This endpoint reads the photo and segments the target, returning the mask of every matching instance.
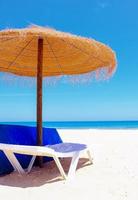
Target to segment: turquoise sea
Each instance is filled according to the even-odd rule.
[[[46,122],[43,122],[43,127],[47,127],[67,129],[80,129],[78,128],[85,129],[91,128],[98,129],[131,129],[138,129],[138,121],[50,121]],[[1,122],[0,124],[11,124],[32,126],[36,126],[36,122]]]

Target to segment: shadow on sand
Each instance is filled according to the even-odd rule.
[[[16,172],[11,173],[11,174],[0,177],[0,185],[6,186],[17,187],[25,188],[30,187],[38,187],[45,184],[61,181],[63,181],[63,179],[60,174],[57,167],[56,166],[54,161],[50,161],[52,162],[45,163],[43,168],[35,167],[32,170],[29,174],[21,175]],[[70,165],[71,160],[70,158],[66,158],[61,160],[61,163],[66,173],[67,173]],[[82,168],[86,166],[90,165],[87,158],[80,158],[79,161],[77,168],[78,169]]]

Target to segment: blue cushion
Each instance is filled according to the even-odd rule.
[[[4,125],[0,124],[0,143],[16,144],[25,145],[35,145],[37,144],[37,140],[36,127],[23,126],[15,125]],[[43,128],[43,145],[57,144],[62,142],[62,141],[56,129],[54,128]],[[0,152],[0,175],[6,174],[9,173],[13,171],[13,167],[12,166],[8,160],[5,155],[1,150]],[[23,168],[26,168],[30,162],[31,156],[26,155],[16,154],[17,159],[18,159],[21,164]],[[50,158],[46,158],[45,156],[44,161],[45,162],[51,160]]]

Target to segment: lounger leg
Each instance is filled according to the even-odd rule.
[[[36,158],[36,156],[32,156],[31,160],[27,169],[28,174],[31,170],[33,166],[34,162]]]
[[[75,152],[72,158],[71,165],[70,163],[70,168],[68,173],[68,177],[71,178],[74,176],[77,166],[79,158],[80,152]]]
[[[14,153],[13,153],[10,151],[4,151],[4,152],[12,166],[13,166],[15,170],[17,170],[20,174],[24,174],[26,172],[24,170],[15,156]]]
[[[90,150],[88,148],[87,153],[88,157],[91,164],[93,163],[93,161]]]
[[[14,171],[17,171],[17,169],[14,163],[11,159],[9,153],[7,151],[3,151],[6,156],[14,169]]]
[[[67,177],[61,164],[58,158],[59,157],[54,156],[56,157],[53,157],[58,168],[61,174],[64,179],[67,179]]]

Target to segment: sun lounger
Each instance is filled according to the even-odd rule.
[[[67,177],[73,177],[75,173],[80,156],[80,155],[82,152],[86,152],[88,156],[90,163],[92,163],[92,158],[90,152],[90,151],[87,146],[83,144],[73,143],[61,143],[53,145],[40,146],[36,146],[18,145],[6,144],[0,143],[0,150],[2,150],[5,154],[12,166],[13,166],[14,170],[18,171],[20,174],[29,173],[31,170],[33,166],[36,156],[45,156],[52,157],[54,160],[61,174],[64,179],[67,179]],[[19,154],[32,155],[32,157],[27,169],[23,169],[21,165],[17,159],[15,155],[15,153]],[[66,157],[70,157],[72,158],[68,174],[67,176],[60,162],[59,158],[64,158]]]

